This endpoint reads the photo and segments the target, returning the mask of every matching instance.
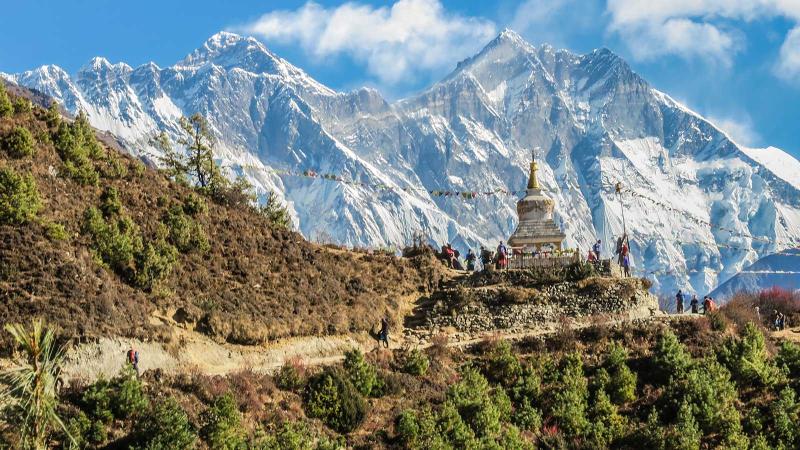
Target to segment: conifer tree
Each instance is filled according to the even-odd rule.
[[[200,188],[204,189],[213,187],[213,183],[217,182],[220,175],[219,170],[214,161],[213,156],[213,148],[215,140],[208,126],[207,120],[199,113],[195,113],[190,118],[182,117],[180,120],[180,126],[186,134],[177,141],[187,149],[186,164],[189,174],[195,178]]]

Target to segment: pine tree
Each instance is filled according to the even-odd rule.
[[[683,402],[679,409],[673,439],[670,440],[670,448],[676,450],[694,450],[700,448],[702,435],[697,422],[694,417],[690,403]]]
[[[189,170],[187,158],[183,153],[175,150],[169,137],[164,130],[151,140],[151,144],[160,150],[160,154],[155,157],[163,167],[167,175],[174,180],[182,183],[186,183]]]
[[[259,211],[263,216],[267,218],[272,225],[278,228],[289,229],[292,227],[292,221],[288,209],[280,203],[274,192],[270,192],[266,202],[259,207]]]
[[[219,170],[214,161],[213,156],[213,146],[215,142],[214,138],[208,126],[207,120],[199,113],[195,113],[190,118],[182,117],[179,124],[185,133],[177,142],[187,148],[186,164],[188,168],[188,173],[195,178],[200,188],[204,189],[213,187],[213,183],[219,180]]]

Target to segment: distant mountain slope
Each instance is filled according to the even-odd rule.
[[[546,46],[534,47],[507,29],[476,55],[460,63],[449,76],[417,95],[389,104],[372,88],[343,93],[332,91],[276,55],[257,40],[223,32],[216,35],[182,61],[166,69],[150,64],[135,68],[97,58],[73,76],[52,65],[6,77],[54,96],[72,112],[85,108],[94,126],[118,135],[132,154],[144,154],[151,135],[161,128],[177,133],[177,117],[199,111],[207,116],[220,140],[220,158],[235,173],[245,174],[262,192],[275,191],[288,203],[304,236],[354,245],[403,245],[419,230],[439,244],[449,241],[459,247],[491,244],[510,236],[516,224],[515,197],[483,195],[472,201],[429,195],[426,191],[512,191],[524,188],[531,151],[538,148],[543,188],[556,200],[557,221],[568,235],[567,244],[585,250],[598,237],[608,244],[623,232],[623,212],[611,185],[623,181],[626,228],[631,236],[635,269],[655,273],[657,291],[691,284],[698,293],[709,290],[760,257],[800,242],[800,189],[784,164],[738,145],[710,123],[651,86],[607,48],[580,55]],[[369,185],[384,184],[387,189],[276,175],[271,169],[325,171]]]
[[[794,248],[766,256],[747,267],[716,288],[710,295],[723,301],[727,301],[733,295],[738,292],[757,292],[774,287],[778,287],[790,291],[800,290],[800,248]]]

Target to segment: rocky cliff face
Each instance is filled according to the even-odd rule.
[[[147,142],[161,128],[178,135],[177,118],[199,111],[207,116],[219,140],[219,157],[230,173],[247,175],[262,195],[275,190],[289,206],[303,235],[355,245],[404,245],[419,230],[436,243],[451,242],[458,247],[492,244],[511,235],[516,224],[514,196],[482,196],[469,200],[429,195],[426,191],[466,191],[524,190],[531,151],[539,152],[543,188],[556,203],[556,221],[567,234],[567,245],[586,249],[598,237],[608,244],[626,228],[631,236],[634,269],[650,272],[657,290],[666,291],[679,287],[705,292],[759,257],[800,241],[800,182],[791,174],[800,172],[800,163],[777,149],[766,151],[742,148],[707,121],[650,86],[620,58],[604,48],[581,56],[547,46],[533,47],[511,31],[504,31],[478,54],[460,63],[448,77],[418,95],[391,104],[372,88],[343,93],[330,90],[273,53],[255,39],[220,32],[179,63],[165,68],[150,64],[135,68],[96,58],[73,76],[52,65],[5,77],[51,95],[71,111],[86,110],[93,125],[118,136],[132,154],[145,155],[153,150]],[[272,170],[313,170],[373,185],[384,184],[385,189],[274,174]],[[623,181],[622,208],[611,184]]]

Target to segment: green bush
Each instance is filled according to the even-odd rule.
[[[541,411],[534,407],[531,403],[529,399],[525,398],[514,410],[512,417],[512,422],[521,429],[527,431],[536,432],[541,428],[543,420]]]
[[[412,410],[405,410],[398,417],[396,421],[395,428],[398,440],[406,448],[415,450],[440,449],[447,448],[447,444],[444,440],[437,421],[437,417],[429,408],[419,413]]]
[[[542,381],[541,377],[535,369],[531,365],[527,365],[522,368],[522,370],[519,377],[518,375],[515,385],[510,388],[510,396],[515,403],[519,405],[526,401],[537,401],[539,400],[542,388]]]
[[[559,373],[559,378],[554,395],[551,414],[558,424],[560,428],[570,435],[580,436],[585,432],[589,425],[586,415],[588,407],[588,383],[584,374],[582,361],[578,353],[570,353],[563,358]]]
[[[130,278],[134,271],[134,256],[142,250],[143,246],[138,226],[128,217],[112,218],[106,221],[100,211],[93,207],[89,207],[84,214],[83,232],[91,237],[93,250],[103,263],[107,264],[110,268],[123,276]]]
[[[59,223],[53,222],[46,222],[44,225],[46,234],[50,240],[55,241],[63,241],[69,239],[69,234],[66,229],[64,225]]]
[[[616,407],[604,390],[596,390],[595,397],[590,412],[591,422],[589,432],[589,441],[593,443],[593,447],[598,448],[607,448],[616,440],[622,437],[625,433],[626,425],[626,421],[619,413]]]
[[[402,361],[402,372],[417,376],[421,376],[426,374],[430,363],[426,354],[422,351],[418,349],[412,349],[411,351],[404,353]]]
[[[208,205],[204,198],[194,193],[189,193],[183,202],[183,211],[187,214],[193,217],[204,214],[208,211]]]
[[[667,387],[666,398],[671,401],[675,408],[685,402],[692,408],[692,413],[705,434],[719,433],[725,439],[738,439],[742,433],[741,418],[738,408],[738,398],[735,386],[731,380],[730,373],[725,367],[713,360],[706,360],[697,367],[691,369],[684,380],[673,378]]]
[[[2,146],[11,157],[20,158],[30,157],[34,155],[35,151],[35,141],[31,133],[27,128],[20,126],[15,126],[3,139]]]
[[[168,277],[177,260],[178,252],[176,248],[161,237],[152,242],[146,243],[141,251],[137,252],[135,256],[135,271],[134,282],[136,286],[147,291],[152,291],[160,282]]]
[[[263,205],[259,205],[258,212],[268,220],[270,224],[276,228],[285,229],[290,229],[292,226],[292,221],[288,209],[280,203],[275,193],[271,191]]]
[[[512,407],[510,399],[502,388],[491,388],[487,379],[478,371],[468,366],[461,370],[461,380],[453,385],[448,389],[445,406],[450,405],[457,411],[460,418],[468,425],[476,437],[494,439],[500,431],[501,425],[501,419],[510,417]]]
[[[177,205],[172,205],[163,216],[162,220],[169,230],[169,240],[180,252],[185,253],[196,251],[199,253],[207,253],[210,249],[210,244],[200,224],[196,222],[193,218],[186,214],[181,206]]]
[[[186,413],[172,397],[154,404],[138,422],[136,431],[134,435],[134,448],[138,448],[150,450],[164,450],[191,449],[195,447],[196,435],[190,423]]]
[[[517,357],[513,354],[511,346],[508,341],[499,341],[492,348],[488,356],[486,372],[487,378],[494,383],[498,383],[505,387],[514,385],[522,372],[522,367]]]
[[[309,417],[321,419],[327,426],[341,433],[349,433],[359,426],[364,419],[366,412],[366,404],[360,393],[350,381],[348,376],[336,369],[326,368],[320,373],[312,377],[307,384],[304,393],[304,404],[306,413]]]
[[[129,363],[123,370],[118,377],[112,381],[111,407],[115,417],[118,419],[126,419],[137,416],[145,411],[149,402],[142,385],[135,371]]]
[[[216,398],[211,406],[202,414],[201,419],[202,427],[200,431],[200,435],[209,447],[213,450],[236,450],[244,447],[245,443],[245,432],[241,424],[241,416],[234,398],[232,394],[228,393]]]
[[[94,166],[93,161],[104,159],[105,152],[97,140],[85,114],[81,112],[72,124],[60,121],[53,138],[54,144],[64,164],[64,172],[70,178],[83,185],[96,185],[99,179],[99,175]]]
[[[376,367],[365,360],[363,355],[359,349],[353,349],[345,353],[344,368],[351,382],[360,393],[365,396],[369,396],[373,393],[373,389],[376,385],[378,380]]]
[[[338,450],[344,448],[344,443],[331,440],[324,436],[316,436],[305,423],[299,422],[285,422],[272,434],[257,436],[246,448],[257,450]]]
[[[105,218],[109,218],[120,214],[122,210],[122,206],[117,189],[113,187],[106,187],[101,195],[100,200],[101,203],[100,208]]]
[[[26,98],[19,96],[13,102],[14,113],[18,115],[22,115],[31,114],[33,107],[32,102]]]
[[[673,433],[671,433],[670,440],[671,443],[669,447],[672,450],[695,450],[701,448],[701,442],[702,434],[696,421],[693,415],[692,408],[687,402],[683,402],[679,409],[675,428]]]
[[[775,361],[777,366],[782,368],[788,374],[789,378],[796,381],[800,380],[800,345],[789,341],[784,341],[780,348]]]
[[[800,405],[797,401],[795,392],[790,388],[786,386],[779,394],[777,400],[770,405],[770,414],[773,426],[771,436],[773,444],[778,448],[798,448],[800,445],[800,431],[798,431],[798,424],[800,421]]]
[[[98,420],[106,424],[111,422],[115,418],[112,409],[113,390],[110,381],[101,378],[86,389],[83,393],[81,399],[81,404],[84,411],[86,411],[90,418],[94,420]]]
[[[767,350],[765,340],[763,335],[754,324],[748,323],[743,331],[741,338],[729,338],[717,351],[718,360],[732,373],[734,379],[742,385],[747,386],[755,384],[763,386],[769,386],[781,380],[781,373],[770,357]]]
[[[69,442],[71,436],[73,444],[71,448],[76,448],[80,449],[88,447],[89,442],[90,444],[89,436],[92,426],[92,422],[83,411],[78,410],[75,414],[68,419],[65,424],[66,432],[69,436],[61,436],[61,442]]]
[[[593,264],[583,261],[570,264],[567,268],[567,279],[571,281],[577,281],[585,279],[595,275],[596,272]]]
[[[613,341],[606,355],[604,366],[608,371],[609,380],[605,388],[611,399],[616,404],[620,405],[636,400],[636,395],[637,375],[631,371],[626,362],[628,357],[627,350],[621,345]]]
[[[20,175],[10,168],[1,167],[0,170],[0,224],[9,224],[18,225],[27,223],[34,220],[41,209],[42,205],[37,188],[36,183],[32,175]]]
[[[0,117],[7,117],[13,114],[13,106],[5,88],[5,83],[2,81],[0,81]]]
[[[58,129],[61,123],[61,114],[59,106],[57,102],[51,99],[45,118],[49,128],[54,129],[52,130]]]
[[[656,370],[657,377],[661,382],[666,383],[672,378],[682,379],[686,376],[693,363],[691,356],[683,344],[679,342],[677,336],[667,329],[659,338],[653,353],[652,361]]]
[[[281,367],[275,376],[275,384],[281,389],[291,391],[300,391],[305,385],[307,381],[305,375],[298,364],[286,362]]]

